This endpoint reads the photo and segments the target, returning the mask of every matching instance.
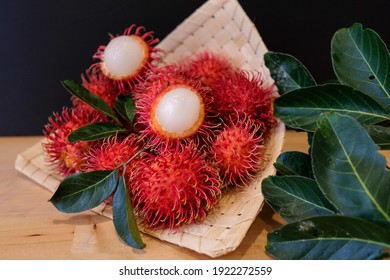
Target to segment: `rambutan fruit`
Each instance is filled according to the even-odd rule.
[[[145,82],[139,84],[134,95],[136,107],[136,114],[137,124],[140,128],[140,133],[142,137],[148,139],[153,147],[157,149],[170,147],[179,145],[189,141],[194,141],[200,144],[200,138],[207,139],[212,133],[210,129],[213,125],[211,119],[210,100],[208,97],[208,88],[203,86],[199,80],[189,77],[182,67],[170,65],[162,68],[157,68],[149,71]]]
[[[145,154],[135,168],[128,185],[136,212],[146,226],[151,229],[166,228],[173,229],[185,224],[190,224],[202,221],[210,211],[216,207],[220,194],[220,181],[216,169],[207,164],[204,154],[196,149],[196,145],[191,143],[176,150],[168,150],[156,155],[151,153]]]
[[[136,81],[140,78],[143,73],[152,66],[152,62],[158,59],[158,54],[159,50],[154,47],[159,41],[158,39],[154,38],[152,31],[144,32],[144,27],[140,26],[138,27],[134,24],[124,30],[123,35],[118,35],[116,36],[110,35],[110,42],[105,46],[103,45],[99,47],[93,58],[102,60],[90,67],[96,68],[106,76],[114,81],[121,93],[131,90]]]
[[[113,170],[127,164],[129,168],[134,163],[133,158],[143,150],[142,145],[138,138],[136,134],[130,134],[125,137],[122,137],[118,135],[106,138],[103,141],[99,146],[92,147],[89,152],[88,157],[88,161],[86,167],[86,169],[91,171],[96,170]]]
[[[112,80],[108,78],[100,72],[93,68],[90,68],[81,75],[82,82],[82,86],[92,93],[97,95],[103,99],[109,106],[113,107],[115,100],[120,93]]]
[[[62,113],[54,113],[49,119],[48,123],[45,125],[43,133],[47,140],[43,145],[43,148],[46,153],[47,161],[55,165],[60,175],[67,176],[77,172],[83,171],[86,165],[87,160],[86,156],[89,150],[96,142],[89,142],[81,141],[74,143],[70,143],[68,139],[69,134],[75,130],[85,125],[104,120],[104,116],[96,111],[91,113],[75,108],[63,108]]]
[[[260,169],[262,162],[266,161],[266,157],[263,152],[264,151],[263,140],[260,131],[260,127],[248,117],[243,118],[239,118],[234,121],[231,121],[216,137],[211,146],[210,153],[211,154],[210,159],[216,166],[223,181],[227,186],[246,185],[252,180],[254,176]]]
[[[274,97],[273,96],[273,85],[269,86],[265,86],[265,79],[261,73],[259,72],[252,73],[244,70],[237,70],[235,72],[225,75],[213,83],[212,87],[213,93],[213,107],[219,111],[221,118],[225,121],[233,120],[247,116],[249,117],[264,129],[270,127],[269,123],[274,123],[273,106]]]
[[[188,59],[187,63],[189,72],[195,75],[199,75],[201,80],[206,86],[210,86],[217,80],[225,75],[233,72],[234,68],[231,64],[228,59],[221,54],[214,53],[206,51],[199,53],[192,57]]]
[[[108,78],[95,68],[89,68],[86,72],[81,75],[82,82],[82,86],[93,94],[94,94],[100,97],[112,108],[116,99],[120,94],[116,86],[112,80]],[[71,99],[73,106],[79,109],[79,110],[83,110],[91,113],[97,110],[77,97],[72,95]]]

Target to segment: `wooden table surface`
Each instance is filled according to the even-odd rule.
[[[17,154],[25,150],[40,140],[42,136],[33,136],[31,137],[0,137],[0,259],[142,259],[209,259],[208,256],[156,239],[147,235],[143,235],[143,239],[147,246],[142,250],[137,250],[124,245],[117,236],[112,221],[91,211],[75,214],[67,214],[59,212],[48,200],[52,194],[14,169],[14,164]],[[265,205],[257,218],[250,228],[241,245],[233,252],[218,258],[219,259],[271,259],[264,251],[267,233],[283,224],[283,219],[269,207]],[[291,150],[307,152],[306,134],[287,131],[283,151]],[[390,155],[388,152],[386,156],[389,162]]]

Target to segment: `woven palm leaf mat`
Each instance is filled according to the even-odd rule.
[[[204,50],[222,53],[236,66],[246,70],[256,70],[262,72],[266,77],[269,84],[273,83],[268,70],[264,65],[263,56],[267,49],[256,28],[240,5],[237,0],[209,0],[178,26],[164,39],[156,46],[165,51],[162,61],[166,63],[173,63]],[[140,228],[141,231],[158,238],[212,257],[217,257],[235,250],[240,244],[254,220],[261,210],[264,203],[264,199],[261,192],[261,182],[265,177],[275,174],[273,163],[281,151],[283,145],[285,130],[284,124],[279,122],[273,131],[267,146],[266,152],[270,159],[266,167],[251,183],[248,187],[237,188],[229,191],[222,196],[218,208],[207,217],[202,223],[193,225],[186,225],[177,230],[161,230],[151,231],[145,228]],[[17,156],[15,164],[16,169],[53,193],[63,178],[55,174],[55,170],[45,162],[45,157],[42,147],[42,140]],[[97,213],[112,218],[111,206],[104,203],[92,210]],[[277,91],[275,86],[275,96]]]

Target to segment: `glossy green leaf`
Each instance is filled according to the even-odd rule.
[[[110,117],[115,120],[117,121],[117,117],[115,113],[107,103],[100,97],[90,92],[79,84],[71,80],[66,80],[62,82],[63,86],[73,95],[77,97],[94,108]]]
[[[52,197],[51,197],[50,202],[60,211],[68,213],[76,213],[91,209],[99,205],[112,194],[116,187],[118,182],[118,170],[113,170],[109,171],[95,171],[84,173],[78,173],[68,176],[62,181]]]
[[[313,86],[317,84],[309,72],[303,64],[298,60],[292,56],[288,54],[274,52],[268,51],[264,56],[265,64],[270,71],[271,77],[273,78],[278,89],[279,94],[282,95],[292,90],[304,87]]]
[[[298,175],[310,178],[313,178],[313,175],[311,165],[311,159],[309,155],[302,152],[294,151],[288,151],[279,155],[279,156],[274,164],[275,167],[278,172],[283,175]]]
[[[371,96],[375,99],[390,113],[390,54],[385,44],[377,33],[370,29],[363,29],[361,24],[355,22],[351,27],[338,30],[332,39],[331,44],[332,61],[335,74],[342,83],[355,88]]]
[[[344,215],[360,217],[383,225],[390,228],[390,173],[386,168],[386,158],[378,152],[378,148],[372,140],[365,129],[354,119],[350,117],[337,114],[326,114],[319,121],[319,126],[315,133],[312,148],[312,157],[313,171],[316,179],[319,185],[328,198],[339,210]]]
[[[361,123],[365,125],[374,124],[388,119],[389,115],[384,108],[373,99],[367,95],[348,86],[332,84],[325,84],[325,85],[303,88],[292,91],[281,96],[275,102],[275,115],[283,121],[288,126],[293,128],[314,131],[317,126],[316,122],[321,114],[325,112],[336,112],[350,116],[356,119]]]
[[[133,123],[135,114],[135,105],[131,96],[127,94],[125,95],[119,95],[115,101],[114,105],[116,110],[121,116],[124,120],[130,123]]]
[[[89,141],[96,140],[116,135],[116,134],[121,132],[125,132],[126,130],[125,128],[119,125],[114,123],[98,122],[99,123],[94,123],[86,125],[72,132],[68,137],[69,142],[72,143],[80,141]]]
[[[112,207],[113,215],[113,222],[118,235],[124,242],[134,248],[141,249],[145,247],[145,245],[142,240],[134,214],[130,199],[124,178],[122,176],[119,181],[118,186],[113,198],[113,203]]]
[[[390,231],[385,229],[374,223],[358,218],[334,215],[332,216],[319,216],[288,224],[268,234],[268,239],[266,247],[266,251],[271,255],[278,259],[308,259],[327,260],[376,259],[386,256],[384,249],[390,248]]]
[[[288,222],[292,222],[315,216],[324,215],[331,215],[337,213],[337,210],[331,205],[318,186],[315,180],[309,178],[298,176],[285,176],[281,177],[275,176],[269,176],[262,181],[262,191],[266,202]]]
[[[367,130],[372,139],[380,148],[380,149],[389,150],[390,148],[390,127],[386,127],[378,125],[369,125],[371,126],[366,127]]]

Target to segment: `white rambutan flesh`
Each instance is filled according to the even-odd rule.
[[[124,35],[112,39],[106,47],[104,51],[103,58],[103,70],[107,76],[111,78],[116,80],[120,80],[127,79],[136,75],[144,65],[148,58],[148,47],[144,41],[139,37],[134,35],[130,36]]]
[[[190,87],[183,85],[176,85],[167,88],[164,92],[157,97],[152,108],[151,118],[153,127],[161,134],[169,138],[184,138],[192,135],[197,132],[203,121],[205,113],[204,110],[204,106],[202,98],[196,90]]]

